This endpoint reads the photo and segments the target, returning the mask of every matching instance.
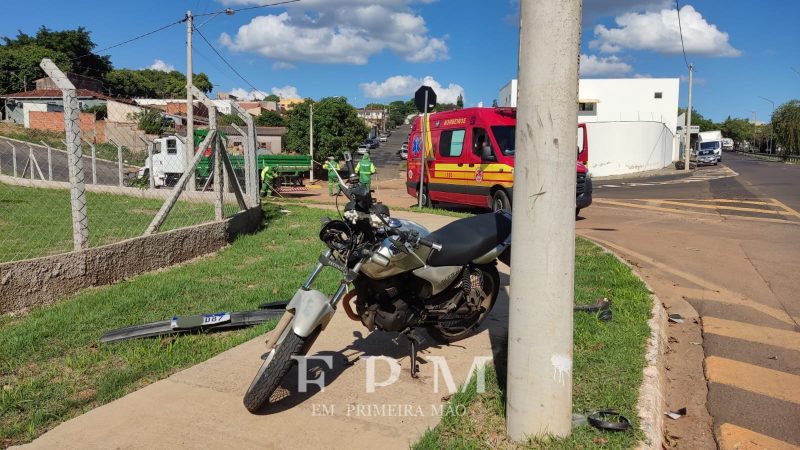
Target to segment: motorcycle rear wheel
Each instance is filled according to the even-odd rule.
[[[448,344],[465,338],[473,334],[477,328],[489,314],[498,297],[500,280],[498,271],[494,264],[477,265],[474,268],[482,272],[483,285],[482,288],[483,292],[488,294],[482,299],[480,303],[483,310],[474,314],[474,317],[470,317],[467,323],[454,327],[448,327],[441,323],[427,327],[428,332],[437,342]]]
[[[255,413],[262,409],[269,401],[273,393],[278,387],[295,362],[291,357],[297,355],[304,355],[310,348],[318,334],[316,331],[306,338],[300,337],[289,329],[287,334],[270,355],[263,363],[244,396],[243,403],[249,412]]]

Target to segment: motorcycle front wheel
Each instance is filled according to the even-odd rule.
[[[317,330],[306,338],[296,335],[289,326],[288,332],[264,361],[244,396],[243,403],[249,412],[255,413],[262,409],[269,401],[273,393],[278,387],[295,362],[292,356],[303,355],[309,350],[317,335]]]

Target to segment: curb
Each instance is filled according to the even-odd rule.
[[[585,235],[579,237],[590,241],[612,255],[632,271],[634,275],[639,278],[651,294],[652,307],[651,316],[647,323],[650,328],[650,335],[648,339],[645,354],[646,365],[643,370],[643,376],[639,391],[637,406],[638,416],[640,420],[640,427],[646,438],[636,446],[636,450],[661,450],[663,446],[665,394],[665,365],[664,361],[667,338],[665,332],[667,325],[667,315],[662,303],[646,280],[642,278],[632,265],[622,257],[601,243],[596,241]]]

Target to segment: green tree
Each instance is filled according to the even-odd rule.
[[[796,154],[800,154],[800,100],[794,99],[779,106],[773,113],[771,120],[776,140],[781,147],[783,155]]]
[[[138,128],[148,134],[161,135],[170,125],[170,121],[164,117],[162,115],[159,111],[148,109],[140,113],[132,113],[128,116],[138,122]]]
[[[699,126],[700,132],[716,130],[720,129],[719,125],[714,123],[711,119],[707,119],[702,116],[695,108],[692,108],[692,117],[691,124],[694,126]],[[686,108],[679,108],[678,113],[679,115],[686,112]]]
[[[12,48],[34,45],[48,49],[63,55],[73,63],[69,70],[74,73],[100,79],[113,68],[109,56],[102,56],[92,53],[96,45],[91,38],[91,33],[83,27],[71,30],[54,31],[42,25],[34,36],[19,31],[15,38],[3,37],[4,46]]]
[[[372,110],[383,110],[385,107],[385,105],[380,103],[368,103],[365,107],[365,109]]]
[[[463,96],[460,94],[459,94],[456,101],[456,106],[458,109],[462,109],[464,106]]]
[[[72,61],[63,53],[34,44],[24,44],[26,45],[0,46],[0,94],[12,93],[26,90],[33,87],[33,80],[47,76],[39,65],[43,58],[49,58],[63,71],[72,71]]]
[[[258,126],[275,127],[281,127],[285,125],[284,119],[278,112],[269,110],[263,110],[261,114],[254,119],[254,123]]]
[[[434,107],[433,112],[449,111],[459,109],[456,104],[450,103],[439,103]]]
[[[751,141],[753,137],[753,124],[747,120],[742,118],[731,118],[729,115],[719,126],[719,128],[722,132],[724,137],[730,138],[737,142]]]
[[[344,150],[354,151],[363,140],[369,130],[362,120],[358,118],[356,110],[352,105],[348,104],[346,97],[326,97],[315,103],[310,99],[296,105],[286,115],[287,132],[285,148],[307,154],[309,149],[309,112],[311,104],[314,104],[314,121],[315,159],[320,162],[329,156],[340,158]]]
[[[278,102],[280,101],[280,97],[279,96],[274,94],[270,94],[263,99],[266,101],[271,101]]]
[[[395,127],[403,124],[408,115],[416,113],[416,108],[412,102],[398,101],[393,101],[388,106],[388,112],[390,124]]]
[[[148,69],[139,70],[125,69],[113,70],[107,74],[104,81],[107,89],[114,95],[126,97],[173,98],[186,98],[186,79],[183,73],[176,71],[166,72]],[[193,74],[193,84],[203,92],[210,92],[213,86],[205,73]]]

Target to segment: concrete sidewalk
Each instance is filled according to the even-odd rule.
[[[328,370],[321,361],[309,361],[310,379],[314,379],[323,367],[327,389],[320,391],[312,384],[308,393],[298,393],[296,367],[284,380],[287,397],[260,415],[251,415],[242,404],[242,397],[261,363],[259,357],[266,349],[262,336],[60,425],[24,447],[49,449],[170,448],[352,448],[408,449],[425,430],[438,424],[442,408],[450,394],[442,377],[438,379],[439,392],[435,392],[435,372],[431,357],[444,357],[457,385],[463,384],[475,356],[492,356],[492,350],[504,345],[507,333],[508,295],[508,271],[500,264],[502,289],[494,310],[478,334],[450,346],[435,346],[433,340],[427,337],[420,355],[420,378],[412,379],[409,372],[408,343],[401,338],[398,345],[393,343],[394,333],[368,333],[361,323],[352,321],[340,310],[312,348],[310,355],[332,356],[333,368]],[[383,355],[400,359],[402,370],[397,383],[366,393],[367,355]],[[418,221],[433,230],[453,220],[448,217],[404,213],[397,215]],[[388,363],[376,361],[375,381],[380,382],[389,376]]]

